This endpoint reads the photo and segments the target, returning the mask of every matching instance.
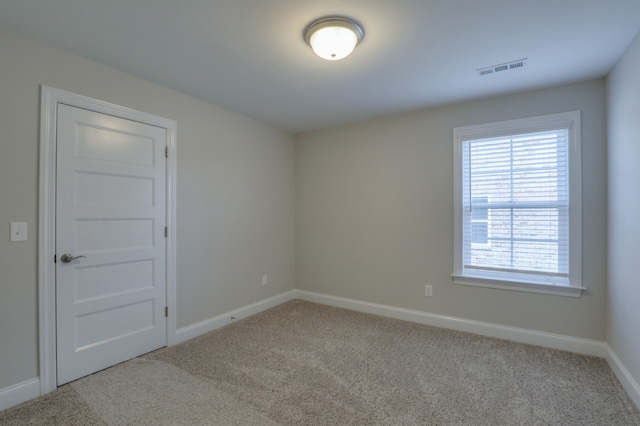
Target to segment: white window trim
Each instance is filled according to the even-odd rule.
[[[454,128],[453,136],[454,162],[454,269],[452,277],[456,284],[547,294],[575,297],[579,297],[586,288],[582,287],[582,239],[581,140],[580,110],[562,113]],[[554,283],[533,279],[529,276],[518,276],[514,274],[503,274],[487,271],[475,271],[465,270],[462,258],[463,246],[462,221],[462,144],[464,140],[479,139],[511,134],[531,133],[555,128],[569,128],[569,273],[568,283]]]

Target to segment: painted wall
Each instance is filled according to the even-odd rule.
[[[296,141],[296,284],[298,289],[449,316],[602,341],[605,335],[606,223],[606,166],[605,85],[603,79],[583,83],[477,101],[405,114],[337,128],[298,135]],[[590,290],[580,298],[536,294],[456,285],[451,281],[453,249],[453,127],[562,112],[582,110],[583,200],[583,284]],[[424,297],[424,284],[433,285],[433,298]]]
[[[0,146],[0,353],[0,390],[38,376],[37,232],[38,204],[39,85],[43,84],[176,120],[178,124],[177,201],[177,321],[180,328],[293,289],[294,283],[294,139],[292,135],[270,126],[176,92],[89,61],[5,32],[0,32]],[[21,243],[9,243],[9,224],[13,221],[28,222],[29,240]],[[269,286],[261,286],[261,276],[269,275]]]
[[[636,383],[640,383],[640,280],[636,269],[640,254],[640,61],[640,33],[607,78],[608,158],[608,287],[607,330],[606,341],[633,377]]]

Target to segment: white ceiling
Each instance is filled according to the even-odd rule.
[[[293,132],[301,132],[465,100],[592,79],[606,75],[640,29],[640,0],[55,0],[0,0],[0,28],[18,33]],[[303,29],[312,19],[331,14],[350,16],[364,24],[365,38],[350,57],[336,62],[318,59],[302,38]],[[525,67],[480,78],[476,69],[524,58],[529,60]]]

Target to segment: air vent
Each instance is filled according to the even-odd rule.
[[[527,62],[527,58],[509,62],[508,63],[498,64],[488,67],[477,69],[476,72],[481,76],[483,76],[496,73],[510,70],[524,67]]]

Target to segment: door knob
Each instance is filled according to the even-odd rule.
[[[81,258],[86,258],[86,256],[74,256],[70,254],[63,254],[60,259],[62,263],[69,263],[73,261],[74,260]]]

